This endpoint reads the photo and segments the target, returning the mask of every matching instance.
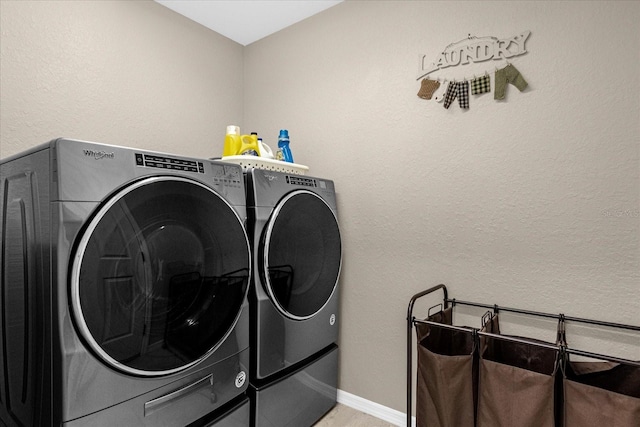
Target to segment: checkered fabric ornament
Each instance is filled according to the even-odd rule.
[[[457,83],[455,82],[451,82],[448,86],[445,94],[444,101],[444,109],[448,109],[451,104],[455,99],[457,95]]]
[[[463,82],[451,82],[448,87],[445,96],[444,104],[444,108],[448,109],[451,104],[457,97],[460,108],[465,109],[469,109],[469,82],[465,81]]]
[[[490,91],[490,75],[485,75],[471,80],[471,92],[473,95],[477,95],[485,93]]]
[[[459,100],[458,98],[460,108],[464,109],[468,109],[469,107],[469,84],[468,80],[463,82],[459,82],[458,85],[459,85],[458,90],[458,94]]]

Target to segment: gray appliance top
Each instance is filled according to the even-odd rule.
[[[233,205],[244,205],[244,187],[241,166],[208,160],[132,148],[68,139],[51,140],[53,181],[57,183],[52,194],[55,200],[100,201],[115,189],[139,178],[155,175],[187,177],[210,186]]]
[[[248,196],[247,204],[253,206],[275,206],[283,196],[293,191],[300,190],[305,190],[313,192],[321,196],[335,211],[336,207],[335,185],[332,180],[302,175],[290,174],[279,172],[260,169],[253,169],[247,172],[249,180],[247,184],[248,192]]]

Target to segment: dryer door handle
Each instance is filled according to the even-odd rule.
[[[190,394],[211,386],[213,386],[213,374],[209,374],[209,375],[199,380],[184,387],[145,403],[144,408],[144,413],[145,417],[150,415],[154,412],[163,408],[169,404]]]

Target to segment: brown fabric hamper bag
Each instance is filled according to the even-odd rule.
[[[475,350],[473,329],[466,332],[417,323],[416,327],[418,342],[418,376],[417,380],[416,413],[417,427],[474,427],[474,362]],[[448,308],[426,318],[427,320],[452,326],[452,308]]]
[[[564,386],[564,427],[640,427],[640,367],[629,365],[606,362],[568,362],[565,367]]]
[[[477,422],[478,427],[555,427],[554,402],[554,392],[559,355],[557,350],[524,343],[515,342],[480,336],[480,349]],[[482,331],[496,334],[500,334],[498,315],[494,315],[490,321],[485,324]],[[526,339],[535,343],[536,340]]]

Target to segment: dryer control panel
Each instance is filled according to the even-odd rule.
[[[286,178],[286,182],[289,184],[315,188],[317,186],[316,181],[315,179],[306,177],[287,175]]]
[[[327,184],[325,180],[313,178],[297,176],[293,176],[287,175],[286,178],[286,182],[291,185],[304,186],[302,187],[318,188],[322,190],[327,189]]]

